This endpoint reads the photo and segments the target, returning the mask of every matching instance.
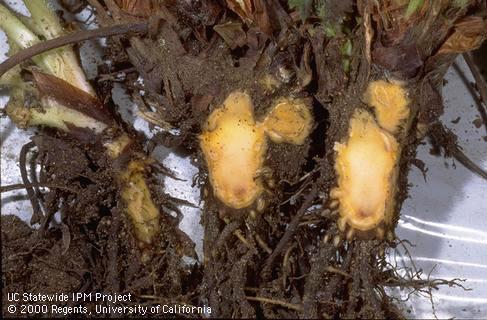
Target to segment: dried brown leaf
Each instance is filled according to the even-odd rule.
[[[226,3],[229,9],[233,11],[241,17],[245,22],[249,22],[253,21],[252,8],[252,0],[226,0]]]
[[[312,49],[310,43],[306,43],[304,47],[303,53],[300,64],[299,68],[297,71],[297,75],[298,81],[301,87],[306,87],[312,80],[313,74],[312,76],[311,59],[311,53]]]
[[[141,17],[149,17],[153,12],[155,5],[152,0],[116,0],[117,5],[125,12],[131,15]]]
[[[237,22],[227,22],[227,23],[216,25],[214,26],[214,30],[222,37],[225,42],[232,50],[238,47],[240,47],[246,44],[246,33],[243,31],[241,23]]]
[[[373,63],[380,65],[389,71],[397,73],[402,77],[406,77],[409,78],[415,76],[420,67],[423,65],[423,61],[415,44],[408,45],[397,45],[389,47],[377,46],[372,52],[372,59]]]
[[[262,0],[254,0],[253,3],[253,13],[254,19],[261,30],[264,33],[268,35],[272,35],[272,27],[269,16],[268,9],[266,5],[266,2]]]
[[[245,23],[249,24],[256,23],[260,30],[267,35],[271,36],[272,32],[272,26],[271,24],[267,6],[266,1],[260,0],[226,0],[228,8],[238,14]]]
[[[42,96],[43,95],[52,98],[64,106],[80,112],[92,118],[107,124],[112,123],[112,118],[101,102],[96,98],[82,90],[55,76],[43,73],[36,70],[31,70],[36,86]]]
[[[449,37],[441,47],[438,53],[440,54],[449,53],[460,53],[473,50],[479,47],[487,37],[487,20],[481,17],[472,16],[463,19],[455,25],[453,34]]]

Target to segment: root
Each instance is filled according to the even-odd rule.
[[[255,234],[255,238],[260,247],[268,254],[270,254],[272,253],[272,249],[267,245],[261,237],[257,234],[256,236]]]
[[[468,157],[465,154],[457,144],[457,139],[456,135],[442,124],[438,122],[432,126],[429,132],[429,136],[432,142],[435,153],[439,152],[438,148],[443,148],[443,152],[445,157],[452,157],[458,161],[469,170],[482,178],[487,180],[487,172],[475,163]]]
[[[476,84],[483,102],[483,104],[487,106],[487,84],[485,80],[480,71],[475,63],[472,58],[471,53],[467,52],[462,54],[476,82]],[[484,122],[487,126],[487,123],[485,123],[485,119],[484,117]],[[485,115],[485,111],[484,109],[484,113]]]
[[[246,295],[246,299],[250,301],[255,301],[259,302],[272,304],[277,305],[293,310],[301,312],[303,309],[302,305],[293,304],[283,301],[261,297],[255,296],[257,297],[247,296]]]
[[[41,183],[35,182],[37,183],[31,183],[23,184],[25,183],[19,184],[15,184],[3,186],[0,186],[0,193],[12,191],[21,189],[25,189],[34,187],[38,188],[42,187],[46,188],[50,188],[61,189],[75,193],[77,192],[76,190],[66,187],[58,185],[46,183]]]
[[[397,276],[389,277],[380,284],[384,286],[391,287],[412,288],[414,292],[418,291],[419,292],[425,289],[428,290],[433,289],[438,290],[440,286],[458,287],[463,289],[465,291],[470,291],[473,289],[468,288],[461,284],[461,283],[466,281],[466,279],[459,278],[455,278],[450,280],[442,279],[430,279],[424,280],[408,279],[404,279]],[[414,276],[420,277],[422,273],[419,273]],[[434,269],[434,267],[430,272],[430,274]],[[427,276],[430,278],[430,275]]]
[[[19,159],[19,165],[21,176],[23,183],[26,187],[26,190],[33,210],[33,214],[31,218],[31,224],[35,224],[41,221],[44,216],[44,214],[41,209],[38,198],[34,190],[33,186],[29,187],[30,181],[28,175],[26,163],[27,161],[27,155],[30,150],[35,147],[35,142],[29,142],[22,147],[20,152]]]
[[[317,291],[322,287],[322,282],[324,278],[325,273],[330,266],[330,261],[332,261],[332,257],[336,254],[336,250],[332,245],[323,244],[318,254],[315,258],[316,259],[312,266],[306,283],[302,300],[304,307],[301,314],[301,317],[306,318],[317,318],[319,314],[317,305],[316,300]]]
[[[299,222],[306,211],[311,205],[314,199],[318,193],[318,189],[316,185],[315,185],[308,195],[307,194],[303,203],[286,230],[285,234],[281,238],[278,244],[272,253],[265,262],[264,267],[262,273],[265,274],[270,271],[274,262],[276,258],[280,256],[284,250],[287,244],[290,240],[296,231],[299,226]]]

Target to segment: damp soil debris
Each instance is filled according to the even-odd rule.
[[[174,313],[173,317],[260,318],[406,318],[410,316],[392,290],[400,290],[407,299],[412,294],[430,295],[442,285],[463,287],[461,279],[432,279],[414,266],[403,269],[391,258],[398,249],[407,253],[408,241],[396,238],[394,231],[407,190],[409,165],[417,165],[416,148],[426,135],[435,143],[436,151],[455,158],[485,179],[485,173],[461,151],[454,136],[438,121],[444,107],[441,98],[442,77],[457,55],[478,48],[486,37],[485,2],[472,0],[448,2],[408,1],[277,1],[186,1],[89,0],[76,3],[61,1],[65,16],[90,9],[100,28],[98,32],[77,30],[63,19],[58,34],[51,39],[33,26],[33,36],[48,40],[31,49],[10,50],[11,61],[0,66],[3,74],[1,85],[17,93],[5,113],[20,127],[34,126],[38,129],[18,157],[23,184],[1,187],[2,192],[25,187],[34,212],[28,225],[10,212],[1,212],[3,292],[62,293],[131,293],[134,299],[121,304],[151,306],[159,304],[209,307],[212,313]],[[161,180],[174,174],[157,161],[153,153],[157,146],[190,157],[199,170],[192,183],[201,189],[201,223],[204,227],[203,256],[198,259],[193,240],[179,228],[185,202],[167,194]],[[88,81],[89,99],[72,82],[43,65],[54,54],[64,55],[56,46],[107,36],[103,62],[98,67],[98,76]],[[111,94],[115,85],[121,85],[139,109],[133,114],[145,120],[156,133],[149,139],[123,120]],[[54,106],[70,112],[56,114],[56,126],[44,116]],[[76,117],[62,118],[77,111],[88,124],[81,126]],[[375,194],[363,197],[369,180]],[[42,120],[26,122],[32,113]],[[375,167],[364,175],[362,171],[367,164]],[[95,303],[85,304],[94,313]]]

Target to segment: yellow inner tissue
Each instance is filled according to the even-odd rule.
[[[136,238],[144,244],[151,244],[155,235],[159,230],[159,211],[152,200],[150,192],[145,180],[147,161],[141,160],[132,160],[123,172],[120,177],[122,185],[121,197],[127,205],[127,212],[133,224]]]
[[[251,204],[261,192],[263,187],[257,175],[258,169],[262,167],[266,144],[265,134],[262,127],[256,125],[254,120],[252,103],[249,95],[242,92],[234,92],[228,96],[221,108],[217,109],[209,116],[205,130],[200,137],[200,142],[209,170],[210,180],[217,197],[227,205],[234,208],[242,208]]]
[[[282,99],[275,107],[271,109],[269,113],[265,118],[263,122],[266,132],[273,142],[278,143],[285,142],[299,145],[303,144],[310,132],[312,124],[311,117],[308,106],[302,100],[296,99]]]
[[[406,90],[400,83],[390,83],[383,80],[378,80],[370,83],[365,93],[364,98],[367,104],[373,108],[379,125],[386,130],[392,133],[396,133],[398,131],[402,121],[408,118],[409,114],[409,101]]]
[[[332,196],[339,200],[341,217],[352,227],[365,232],[375,227],[385,219],[387,215],[392,214],[395,191],[395,169],[398,153],[398,145],[394,137],[380,128],[370,114],[364,111],[357,111],[353,116],[350,123],[348,141],[344,144],[336,143],[335,148],[337,155],[335,169],[338,175],[338,187],[332,191]]]
[[[247,93],[240,91],[235,91],[228,96],[221,107],[217,108],[211,113],[199,138],[204,157],[208,166],[210,182],[218,199],[231,208],[240,209],[250,206],[260,195],[264,189],[259,173],[262,168],[267,147],[267,140],[266,133],[270,135],[275,142],[303,143],[309,133],[312,123],[312,117],[305,103],[298,99],[294,100],[289,99],[280,101],[265,118],[263,122],[256,122],[253,113],[253,106],[251,98]]]
[[[398,171],[398,164],[401,151],[401,147],[396,139],[401,130],[405,130],[406,120],[410,117],[409,101],[405,86],[398,82],[387,82],[383,80],[370,82],[364,95],[364,99],[369,106],[373,108],[374,114],[361,110],[356,111],[353,115],[350,122],[347,141],[343,144],[336,142],[335,149],[337,153],[335,167],[338,179],[338,187],[332,190],[331,197],[338,200],[340,216],[338,226],[344,232],[347,225],[351,228],[347,234],[347,238],[354,234],[354,229],[367,232],[375,229],[377,236],[382,237],[385,231],[383,225],[387,226],[392,223],[394,213]]]

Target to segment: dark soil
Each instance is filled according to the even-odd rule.
[[[401,318],[405,315],[386,292],[387,287],[407,287],[420,291],[431,283],[402,279],[384,259],[384,253],[401,243],[394,235],[384,240],[364,240],[346,241],[336,228],[336,217],[327,207],[329,190],[335,186],[333,145],[347,134],[349,120],[355,108],[367,108],[361,100],[361,94],[370,79],[393,75],[407,82],[416,116],[412,129],[399,138],[403,146],[396,219],[407,193],[407,172],[415,157],[415,148],[430,126],[432,137],[440,128],[434,125],[442,111],[440,88],[442,75],[456,55],[432,57],[448,33],[440,27],[433,40],[424,35],[402,39],[385,39],[381,50],[374,51],[374,61],[368,61],[363,49],[366,45],[364,24],[357,24],[345,35],[328,38],[312,16],[305,24],[281,1],[259,2],[265,9],[263,14],[254,16],[255,24],[241,24],[231,43],[222,39],[212,26],[241,21],[237,14],[217,2],[199,0],[197,10],[186,2],[171,2],[151,15],[159,29],[145,37],[113,37],[106,52],[112,64],[99,66],[101,74],[96,87],[106,103],[110,105],[110,90],[114,83],[107,74],[126,72],[124,85],[142,110],[151,110],[167,124],[181,130],[177,136],[163,130],[150,141],[139,141],[141,146],[162,145],[190,154],[200,170],[197,181],[201,187],[204,204],[201,222],[204,227],[204,260],[192,267],[181,262],[183,256],[195,257],[193,242],[177,227],[178,219],[163,213],[159,238],[151,250],[151,259],[145,264],[122,209],[113,168],[97,144],[81,145],[71,137],[45,132],[36,136],[30,146],[37,147],[36,163],[43,166],[39,184],[51,185],[48,192],[30,191],[32,200],[39,209],[32,221],[41,223],[40,229],[34,230],[13,216],[2,216],[2,268],[3,292],[106,292],[131,293],[137,298],[130,303],[154,304],[173,303],[211,306],[211,317],[322,318]],[[206,118],[231,92],[238,89],[250,92],[254,103],[256,117],[261,119],[275,98],[289,95],[311,99],[315,124],[314,131],[303,146],[271,143],[265,162],[266,206],[264,213],[255,212],[255,207],[239,210],[228,209],[213,196],[197,137]],[[101,25],[146,19],[143,13],[117,7],[113,1],[105,1],[107,7],[100,6],[97,17]],[[160,207],[176,208],[155,178],[164,171],[153,169],[152,192]],[[407,48],[416,39],[418,52],[406,51],[404,61],[391,61],[391,51]],[[350,69],[344,70],[342,49],[348,39],[353,39],[353,51],[349,57]],[[280,82],[275,90],[264,90],[259,80],[270,74]],[[337,12],[346,16],[363,14],[364,8],[345,5]],[[140,76],[145,80],[143,86],[135,80]],[[61,219],[52,219],[59,210]],[[378,17],[373,26],[380,29]]]

